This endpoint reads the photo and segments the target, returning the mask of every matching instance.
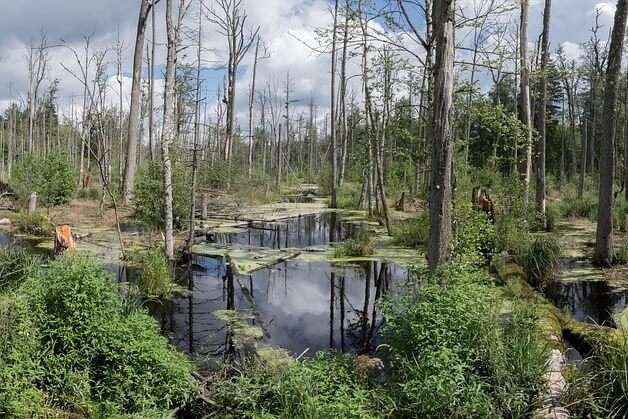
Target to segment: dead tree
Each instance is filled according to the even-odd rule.
[[[603,139],[601,146],[600,167],[600,186],[598,210],[598,217],[594,258],[597,263],[603,265],[609,265],[615,262],[615,256],[613,236],[613,205],[614,197],[613,193],[614,175],[615,142],[617,118],[617,93],[619,77],[621,68],[628,13],[628,5],[627,0],[618,0],[614,21],[609,50],[605,89]]]

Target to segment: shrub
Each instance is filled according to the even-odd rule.
[[[545,361],[543,349],[537,336],[536,318],[517,310],[506,323],[501,323],[499,313],[500,301],[486,274],[476,270],[451,265],[435,278],[427,277],[428,284],[419,290],[409,289],[386,305],[383,336],[390,349],[389,360],[393,368],[389,391],[395,402],[396,410],[392,417],[408,418],[417,417],[433,418],[450,417],[526,417],[533,411],[532,402],[542,387]]]
[[[473,208],[469,202],[459,202],[454,209],[454,229],[455,229],[453,254],[455,260],[459,263],[477,265],[481,265],[490,260],[494,252],[496,240],[495,227],[490,221],[486,213]]]
[[[396,244],[409,247],[418,247],[426,245],[429,234],[429,219],[427,214],[423,213],[419,217],[412,219],[402,221],[393,227],[393,236]]]
[[[614,225],[619,231],[624,232],[628,231],[628,203],[623,199],[618,199],[615,203],[613,210],[614,221]]]
[[[155,248],[142,251],[137,251],[129,254],[128,258],[134,263],[138,265],[139,273],[137,284],[140,292],[147,296],[154,297],[164,298],[169,296],[173,289],[172,276],[167,258],[165,256],[162,249]]]
[[[162,229],[164,225],[164,202],[163,169],[161,163],[157,161],[151,161],[141,167],[136,177],[133,201],[135,219],[149,227],[157,229]],[[190,185],[187,179],[187,169],[180,163],[173,159],[173,214],[175,227],[180,228],[189,217],[190,199]]]
[[[31,215],[24,213],[20,213],[15,217],[14,222],[17,231],[24,234],[28,234],[36,236],[47,236],[53,234],[53,226],[46,215],[41,211],[37,211]]]
[[[373,244],[373,239],[369,235],[367,228],[360,228],[354,238],[346,240],[334,248],[334,258],[353,257],[360,257],[372,255],[374,251]]]
[[[19,197],[24,201],[27,199],[32,192],[37,192],[39,201],[43,206],[51,207],[66,204],[72,199],[77,187],[77,181],[69,159],[60,154],[50,154],[45,157],[37,157],[30,155],[18,161],[15,168],[12,179]]]
[[[381,393],[356,379],[353,357],[334,353],[318,353],[314,358],[303,363],[298,363],[278,372],[261,364],[242,375],[216,383],[211,411],[215,417],[230,418],[260,418],[264,417],[295,418],[341,418],[370,419],[388,416],[389,404],[384,403]]]
[[[593,196],[586,196],[581,199],[573,198],[566,198],[558,203],[558,211],[561,217],[566,218],[583,217],[592,219],[596,217],[597,211],[597,202]]]
[[[13,320],[9,326],[10,332],[0,336],[0,378],[12,377],[25,385],[26,390],[38,389],[39,400],[45,399],[51,409],[60,410],[81,416],[114,417],[122,414],[157,417],[168,417],[168,411],[186,402],[195,390],[191,366],[184,356],[176,352],[159,333],[155,320],[143,313],[125,314],[115,286],[109,274],[98,264],[89,260],[76,258],[63,258],[51,263],[47,270],[29,278],[17,292],[16,302],[10,310]],[[9,406],[16,411],[23,404],[22,397],[2,383],[7,380],[0,380],[0,406]]]
[[[555,237],[549,236],[541,236],[530,242],[522,260],[527,276],[528,280],[533,287],[543,288],[557,273],[559,269],[560,247]]]
[[[496,232],[496,244],[495,246],[497,251],[505,251],[514,256],[519,256],[523,254],[527,248],[530,238],[530,234],[526,228],[527,224],[525,220],[508,216],[503,216],[498,218],[495,226]]]
[[[560,212],[558,208],[554,205],[549,205],[546,207],[545,218],[545,232],[551,232],[556,231],[558,218],[560,217]]]
[[[78,198],[92,200],[100,200],[102,197],[102,189],[98,187],[94,186],[91,187],[86,189],[82,188],[78,191]]]
[[[31,255],[27,250],[16,248],[18,249],[10,249],[0,250],[0,291],[12,288],[18,284],[22,279],[36,272],[40,264],[40,260],[38,257]]]

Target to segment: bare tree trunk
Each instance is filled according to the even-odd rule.
[[[577,198],[582,199],[584,192],[586,175],[587,165],[588,143],[588,126],[587,121],[586,112],[583,112],[583,120],[584,130],[582,139],[581,160],[581,168],[579,182],[577,192]]]
[[[143,53],[146,25],[147,18],[152,4],[149,0],[142,0],[138,19],[134,57],[132,80],[131,101],[130,105],[127,135],[127,150],[125,172],[123,188],[124,200],[125,204],[129,205],[133,196],[134,182],[137,163],[137,153],[139,130],[139,120],[141,104],[140,96],[141,90],[141,72],[143,61]]]
[[[162,133],[161,146],[163,166],[164,186],[164,216],[165,254],[170,260],[174,259],[173,201],[172,168],[172,162],[170,156],[170,146],[176,137],[176,130],[177,126],[176,115],[175,78],[177,46],[178,40],[177,30],[173,22],[172,13],[172,6],[173,0],[166,0],[167,51],[167,59],[165,83],[163,124]]]
[[[613,244],[613,197],[615,140],[617,117],[617,92],[619,76],[621,67],[628,14],[628,7],[627,0],[618,0],[615,15],[609,50],[604,103],[604,122],[603,141],[601,145],[600,167],[600,186],[598,210],[598,217],[594,258],[597,263],[603,265],[611,265],[615,260],[615,254]]]
[[[545,0],[545,4],[543,20],[543,26],[541,46],[541,69],[540,106],[537,110],[538,114],[538,127],[539,135],[536,153],[537,157],[536,168],[536,196],[535,203],[536,210],[545,221],[546,197],[546,187],[545,183],[546,167],[546,123],[547,101],[547,64],[549,60],[549,37],[551,4],[551,0]]]
[[[330,117],[331,129],[331,177],[330,181],[331,195],[331,208],[337,208],[337,143],[336,120],[336,54],[337,32],[338,4],[338,0],[335,0],[333,26],[331,62],[331,113]]]
[[[434,75],[435,80],[432,123],[433,131],[432,164],[432,172],[430,186],[430,224],[427,257],[429,267],[433,270],[447,261],[450,252],[451,212],[452,125],[450,121],[453,101],[454,77],[455,36],[454,23],[454,0],[444,0],[434,3],[432,13],[433,19],[434,40],[436,47]]]
[[[342,186],[344,182],[346,165],[348,136],[346,108],[347,82],[346,70],[348,50],[348,39],[349,17],[350,9],[349,0],[346,0],[345,5],[345,18],[343,32],[343,48],[341,62],[341,68],[340,81],[341,85],[340,90],[340,104],[342,139],[342,145],[340,163],[338,185]]]
[[[526,156],[526,165],[524,181],[525,185],[524,198],[524,204],[527,209],[529,201],[529,193],[532,170],[532,123],[531,118],[530,95],[529,67],[528,58],[528,15],[529,5],[528,0],[521,0],[520,41],[519,39],[521,82],[521,108],[520,119],[527,129]]]
[[[255,90],[256,78],[258,59],[260,37],[258,34],[256,44],[253,71],[251,88],[249,100],[249,122],[248,120],[249,128],[249,138],[248,161],[248,175],[249,181],[252,177],[253,161],[253,151],[254,145],[253,136],[253,109],[255,98]]]
[[[155,74],[155,64],[156,40],[155,3],[151,10],[151,25],[152,35],[151,44],[150,75],[149,109],[149,150],[150,160],[154,161],[154,137],[155,139],[154,130],[154,96]]]

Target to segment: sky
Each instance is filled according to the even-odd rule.
[[[0,6],[0,110],[12,101],[25,101],[28,76],[26,56],[29,44],[38,40],[41,33],[45,33],[49,44],[57,46],[49,50],[50,64],[48,79],[43,82],[44,88],[54,79],[59,79],[59,100],[61,113],[69,115],[71,98],[81,93],[81,84],[62,67],[61,63],[75,72],[77,68],[71,48],[82,50],[84,36],[90,35],[93,50],[111,49],[119,36],[124,45],[123,58],[123,99],[126,107],[130,94],[130,75],[136,26],[140,0],[33,0],[5,1]],[[259,26],[265,49],[265,56],[258,68],[257,87],[276,86],[283,96],[286,74],[290,73],[292,95],[296,100],[295,111],[303,111],[312,99],[323,111],[329,104],[329,55],[315,52],[307,46],[316,44],[314,29],[332,25],[331,0],[244,0],[250,26]],[[611,28],[615,1],[583,0],[554,0],[552,6],[550,43],[552,51],[562,44],[568,56],[579,57],[579,44],[589,39],[596,8],[602,10],[602,32],[605,36]],[[223,77],[221,68],[225,61],[225,40],[207,22],[204,31],[204,85],[210,97],[214,97]],[[240,120],[247,106],[247,93],[252,71],[252,53],[244,61],[238,78],[239,92],[237,99],[238,116]],[[531,42],[537,38],[541,28],[542,16],[542,0],[531,0],[529,37]],[[157,64],[165,62],[163,0],[157,7]],[[119,96],[115,72],[115,51],[109,51],[110,91],[109,99],[116,104]],[[187,49],[180,60],[192,61],[194,52]],[[463,7],[476,0],[458,0]],[[164,65],[158,65],[158,77]],[[193,4],[191,16],[196,12]],[[150,40],[150,28],[146,36]]]

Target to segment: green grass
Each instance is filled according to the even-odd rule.
[[[560,247],[556,238],[552,236],[540,236],[529,243],[525,252],[522,256],[520,262],[524,267],[529,283],[536,288],[542,288],[557,275],[559,268]]]
[[[419,217],[407,220],[397,222],[393,227],[393,235],[395,244],[402,246],[416,248],[425,246],[427,243],[429,232],[429,220],[427,214],[421,214]]]
[[[27,234],[37,236],[47,236],[52,235],[54,231],[52,223],[44,213],[40,211],[37,211],[31,215],[24,213],[20,213],[14,218],[14,222],[16,229],[19,233]]]
[[[167,259],[164,254],[162,249],[158,248],[138,251],[130,253],[126,258],[139,268],[139,274],[136,285],[139,291],[146,296],[151,297],[164,298],[168,298],[172,293],[174,286],[172,279],[172,273]]]

